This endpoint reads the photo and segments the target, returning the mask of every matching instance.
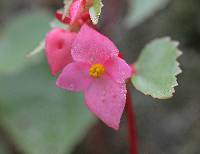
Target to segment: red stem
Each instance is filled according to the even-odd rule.
[[[138,154],[137,141],[136,125],[136,121],[134,111],[133,113],[132,99],[129,89],[127,88],[128,89],[126,103],[126,114],[128,122],[129,135],[130,139],[130,154]]]

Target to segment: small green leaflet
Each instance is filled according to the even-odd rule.
[[[177,59],[181,54],[181,52],[177,49],[178,43],[170,40],[169,38],[162,38],[153,41],[145,47],[139,59],[136,63],[136,67],[137,71],[136,75],[132,77],[132,82],[136,88],[138,90],[142,92],[146,95],[150,95],[155,98],[164,99],[166,99],[172,97],[173,93],[175,92],[174,87],[178,85],[176,76],[181,73],[181,69],[179,67],[179,62],[178,64]]]
[[[101,12],[101,10],[103,6],[102,0],[95,0],[93,1],[93,5],[94,6],[90,7],[89,11],[91,20],[92,20],[93,24],[95,24],[95,26],[98,22]]]

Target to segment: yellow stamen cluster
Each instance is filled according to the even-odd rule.
[[[101,64],[93,64],[90,69],[89,72],[90,76],[92,76],[94,78],[99,78],[105,71],[105,69],[103,65]]]

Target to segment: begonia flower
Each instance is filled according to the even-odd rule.
[[[73,0],[72,4],[70,5],[69,16],[71,20],[70,22],[71,24],[75,22],[76,20],[80,18],[80,17],[84,11],[85,3],[86,5],[86,0]]]
[[[131,68],[122,58],[118,57],[119,51],[115,45],[109,39],[87,25],[83,25],[76,37],[73,43],[71,53],[73,60],[73,62],[69,64],[65,67],[57,80],[57,86],[64,89],[84,93],[85,102],[90,111],[92,112],[105,123],[109,126],[117,130],[119,127],[120,120],[125,106],[126,96],[127,91],[125,81],[131,76],[132,70]]]
[[[55,76],[58,72],[62,71],[63,68],[68,64],[72,62],[71,50],[72,44],[76,36],[76,33],[74,32],[66,31],[62,29],[58,28],[56,28],[52,30],[47,34],[45,42],[45,51],[49,66],[50,66],[51,73]]]
[[[74,25],[81,27],[82,25],[86,23],[89,24],[91,23],[89,11],[89,7],[91,7],[93,3],[93,0],[73,0],[69,8],[69,11],[66,16],[63,17],[63,15],[62,11],[58,10],[55,14],[55,17],[61,22],[65,24]]]

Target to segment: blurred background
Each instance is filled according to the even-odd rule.
[[[55,78],[51,77],[44,54],[41,53],[31,58],[26,58],[26,54],[33,50],[44,38],[46,34],[50,29],[49,22],[53,20],[53,15],[56,9],[62,7],[62,0],[0,0],[0,114],[0,154],[128,154],[129,149],[126,118],[122,117],[121,127],[119,131],[114,131],[95,119],[84,106],[83,99],[81,94],[75,94],[58,89],[55,85]],[[132,92],[134,100],[134,110],[136,115],[139,145],[139,154],[199,154],[200,152],[200,79],[200,0],[195,0],[104,0],[103,14],[101,17],[99,27],[100,31],[110,37],[117,45],[123,53],[125,58],[129,63],[133,63],[138,57],[141,51],[147,43],[153,39],[165,36],[169,36],[174,40],[180,41],[180,48],[184,53],[179,59],[183,73],[178,76],[179,85],[176,89],[176,93],[172,99],[159,101],[153,99],[138,92],[133,88]]]

